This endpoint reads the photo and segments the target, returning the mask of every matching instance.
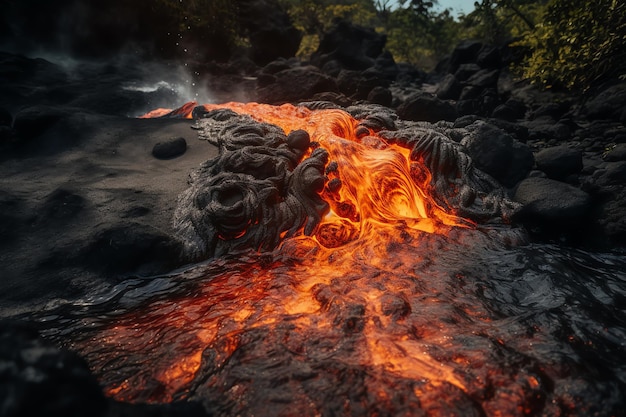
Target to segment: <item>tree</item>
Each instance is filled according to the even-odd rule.
[[[540,19],[545,9],[546,0],[482,0],[474,3],[475,8],[473,12],[465,16],[462,20],[469,36],[497,45],[523,35],[530,31],[534,30],[536,22]]]
[[[446,54],[450,52],[459,40],[460,25],[451,15],[449,9],[439,13],[433,11],[434,2],[419,0],[400,0],[398,8],[388,13],[384,26],[388,37],[387,47],[398,61],[402,61],[426,68],[431,68]]]
[[[621,0],[552,0],[548,5],[541,23],[519,43],[529,49],[530,53],[521,67],[521,75],[548,87],[562,87],[584,91],[595,84],[607,79],[626,76],[626,4]]]

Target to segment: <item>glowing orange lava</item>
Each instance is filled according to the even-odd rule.
[[[460,218],[438,206],[431,196],[431,174],[417,161],[410,161],[410,150],[394,144],[389,145],[371,129],[357,131],[358,121],[342,110],[312,110],[287,104],[277,106],[255,103],[230,103],[223,104],[205,104],[201,106],[207,112],[219,109],[229,109],[241,114],[247,114],[259,121],[280,126],[286,134],[301,129],[308,132],[312,140],[328,151],[332,162],[336,162],[339,169],[328,174],[329,179],[338,178],[343,186],[336,193],[327,187],[322,194],[325,200],[330,203],[332,211],[320,229],[322,233],[329,230],[329,223],[336,227],[335,234],[356,229],[362,239],[378,226],[405,224],[411,229],[445,234],[449,226],[467,227],[472,225],[471,221]],[[141,117],[155,117],[166,115],[192,118],[192,113],[197,106],[195,102],[191,102],[174,111],[163,109],[155,110]]]
[[[105,385],[107,394],[119,400],[135,402],[168,402],[189,397],[216,405],[218,415],[445,415],[445,406],[471,407],[478,403],[488,416],[523,415],[541,384],[541,378],[526,369],[499,367],[497,372],[485,365],[497,357],[498,343],[462,331],[466,316],[488,329],[492,324],[491,314],[479,305],[444,298],[444,288],[460,278],[439,272],[437,263],[422,257],[424,253],[440,253],[442,262],[447,264],[444,248],[451,241],[460,242],[459,233],[472,233],[472,223],[442,209],[431,196],[430,174],[409,158],[409,150],[387,143],[372,131],[355,134],[357,121],[341,110],[313,110],[287,105],[278,107],[253,103],[205,105],[206,110],[227,108],[282,127],[286,133],[304,128],[339,167],[328,172],[329,181],[337,177],[343,186],[338,190],[324,189],[322,195],[332,208],[313,236],[287,239],[274,253],[219,260],[190,271],[175,296],[156,297],[139,309],[114,317],[114,323],[73,346],[84,354]],[[456,352],[468,341],[483,345],[473,357]],[[195,102],[181,108],[180,115],[190,118]],[[362,390],[354,393],[333,386],[341,382]],[[168,113],[157,110],[146,116],[152,117]],[[495,389],[486,387],[500,377]],[[417,408],[423,414],[411,414]]]

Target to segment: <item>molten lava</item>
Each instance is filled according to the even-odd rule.
[[[298,130],[307,131],[313,141],[329,153],[331,162],[327,169],[328,182],[321,195],[331,205],[331,212],[319,227],[317,237],[324,246],[336,246],[346,239],[351,241],[357,235],[363,238],[378,227],[403,224],[412,229],[444,234],[452,226],[468,227],[473,223],[447,212],[436,203],[432,197],[431,173],[418,163],[409,158],[410,150],[394,144],[388,144],[373,131],[358,125],[358,121],[342,110],[312,110],[287,104],[280,106],[252,103],[233,103],[197,106],[195,102],[191,102],[174,111],[161,109],[149,113],[142,117],[174,116],[192,118],[194,114],[208,113],[213,110],[226,109],[249,115],[258,121],[280,126],[286,134]],[[369,236],[368,240],[376,240],[376,236]]]
[[[332,208],[311,236],[290,237],[274,252],[226,257],[188,271],[169,294],[157,294],[133,309],[99,321],[87,339],[76,341],[73,347],[84,354],[112,397],[129,402],[167,402],[188,398],[199,400],[218,415],[442,415],[470,409],[488,416],[526,415],[545,405],[543,374],[529,358],[504,356],[505,346],[492,335],[492,314],[480,305],[466,301],[461,290],[453,290],[459,296],[450,300],[444,289],[464,285],[462,274],[442,273],[436,262],[466,262],[450,256],[445,247],[454,243],[470,256],[472,245],[463,242],[463,233],[478,235],[472,223],[439,206],[431,195],[431,173],[409,158],[410,150],[388,143],[371,130],[357,129],[358,121],[341,110],[310,110],[302,107],[231,103],[222,105],[204,105],[204,111],[226,108],[281,127],[287,133],[299,129],[306,130],[315,144],[329,151],[326,182],[319,192]],[[183,117],[191,117],[195,102],[176,111]],[[470,319],[474,322],[471,332],[462,327]],[[472,354],[463,353],[467,344],[473,345]],[[151,117],[171,112],[155,111]],[[427,252],[438,261],[422,256]]]

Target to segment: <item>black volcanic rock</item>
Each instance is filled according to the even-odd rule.
[[[532,139],[539,139],[548,140],[553,139],[561,141],[568,140],[572,135],[572,129],[566,124],[555,120],[547,115],[536,119],[524,121],[521,124],[527,127],[529,131],[529,137]]]
[[[392,95],[391,91],[387,88],[381,86],[377,86],[372,89],[367,96],[367,100],[371,103],[389,107],[392,102]]]
[[[426,93],[418,93],[405,100],[397,109],[397,113],[400,118],[413,121],[427,121],[432,123],[443,120],[448,121],[454,121],[458,116],[457,112],[453,106],[447,102]]]
[[[22,322],[0,320],[0,382],[2,387],[0,391],[0,408],[3,416],[56,416],[79,417],[88,415],[93,416],[104,416],[107,410],[107,402],[95,378],[91,373],[85,361],[76,354],[56,347],[40,338],[34,327]]]
[[[257,89],[257,101],[272,104],[282,104],[288,102],[296,102],[311,99],[315,94],[325,92],[337,92],[337,86],[335,80],[331,77],[321,72],[316,68],[311,66],[293,68],[281,71],[273,75],[276,81],[273,83],[265,83]]]
[[[532,110],[529,115],[529,119],[538,119],[543,117],[547,117],[556,120],[560,119],[569,109],[569,104],[565,102],[560,103],[552,102],[548,102],[540,105]]]
[[[607,186],[622,185],[626,184],[626,161],[620,161],[618,162],[609,162],[602,168],[595,171],[592,177],[595,184],[603,187]]]
[[[483,45],[476,57],[477,64],[483,68],[500,68],[502,65],[501,51],[497,47],[489,45]]]
[[[458,100],[462,101],[475,99],[479,97],[483,90],[479,87],[470,85],[467,85],[462,88],[461,93]]]
[[[341,93],[356,100],[361,100],[366,99],[372,90],[377,87],[388,87],[389,82],[383,78],[383,76],[372,71],[371,72],[365,71],[341,70],[337,77],[337,84]]]
[[[384,78],[391,81],[395,80],[400,72],[400,69],[390,52],[385,50],[376,58],[374,67],[372,68]]]
[[[458,99],[461,93],[462,86],[453,74],[447,74],[442,81],[438,85],[436,93],[437,97],[444,100],[449,99],[454,100]]]
[[[606,152],[603,159],[608,162],[626,161],[626,143],[619,143]]]
[[[514,121],[519,119],[523,119],[525,115],[527,110],[525,105],[520,101],[513,99],[508,99],[505,103],[498,106],[494,109],[491,115],[493,118],[500,119],[507,121]]]
[[[578,224],[584,220],[590,212],[592,205],[591,197],[580,189],[561,182],[545,178],[534,177],[523,180],[516,189],[513,199],[524,205],[519,216],[527,222],[539,225],[547,229]]]
[[[544,172],[549,178],[557,180],[564,180],[569,176],[573,174],[578,174],[583,168],[582,152],[564,145],[562,146],[546,148],[535,154],[535,160],[538,169]]]
[[[474,63],[480,50],[482,49],[483,45],[481,42],[474,40],[466,40],[461,42],[457,45],[453,51],[449,61],[449,65],[448,72],[455,73],[462,64]]]
[[[270,62],[263,66],[260,73],[263,74],[275,74],[281,71],[291,68],[291,64],[287,59],[283,58],[279,58]]]
[[[533,165],[533,154],[528,146],[515,140],[512,136],[501,130],[484,122],[479,121],[465,128],[474,134],[466,138],[461,142],[467,149],[469,154],[473,159],[477,167],[490,175],[507,187],[512,187],[528,175]]]
[[[500,71],[498,69],[494,70],[489,70],[485,69],[479,71],[473,75],[465,81],[466,85],[474,86],[482,89],[489,88],[496,88]]]
[[[386,36],[377,33],[372,29],[356,26],[346,21],[341,20],[328,32],[322,37],[318,49],[311,55],[311,62],[315,65],[321,68],[329,61],[337,61],[343,68],[353,70],[363,70],[376,65],[376,58],[382,54],[384,46],[386,42]]]
[[[601,91],[584,104],[583,110],[588,118],[593,119],[613,119],[620,120],[623,116],[624,109],[626,108],[626,83],[616,84]]]
[[[279,58],[289,58],[295,56],[302,38],[302,33],[293,26],[288,15],[282,8],[276,0],[236,0],[240,20],[239,23],[247,34],[251,44],[251,57],[254,62],[260,65],[265,65]]]
[[[160,159],[169,159],[177,157],[185,153],[187,149],[187,143],[184,137],[179,137],[155,144],[152,150],[152,154],[155,158]]]
[[[454,73],[455,77],[460,81],[465,81],[476,73],[481,70],[481,67],[476,64],[472,63],[462,64],[458,68]]]

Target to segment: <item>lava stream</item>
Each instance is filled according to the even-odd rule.
[[[487,415],[523,415],[535,406],[539,376],[528,363],[488,365],[499,360],[501,347],[486,335],[493,317],[482,307],[446,297],[446,289],[456,278],[440,271],[451,248],[468,253],[473,245],[464,243],[462,232],[477,238],[473,223],[438,205],[432,196],[431,176],[410,159],[410,150],[386,142],[371,130],[356,129],[359,122],[340,110],[314,110],[288,105],[278,107],[253,103],[230,103],[203,106],[205,112],[226,108],[281,127],[287,133],[301,129],[330,154],[326,185],[321,194],[332,208],[313,235],[287,239],[275,252],[225,258],[192,270],[173,294],[162,295],[121,314],[99,320],[89,337],[75,341],[72,347],[84,354],[105,385],[108,394],[119,400],[135,402],[166,402],[187,398],[202,400],[219,415],[356,415],[409,415],[418,408],[426,413],[477,407]],[[196,106],[194,102],[173,113],[189,118]],[[466,353],[466,343],[481,347]],[[155,110],[148,117],[172,113]],[[463,330],[471,322],[471,330]]]

